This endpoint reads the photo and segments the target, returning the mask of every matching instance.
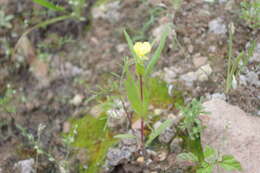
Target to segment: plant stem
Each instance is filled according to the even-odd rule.
[[[131,118],[132,118],[131,114],[128,113],[130,112],[128,112],[124,102],[122,98],[120,98],[121,102],[123,106],[124,111],[125,111],[126,116],[127,114],[127,118],[129,122],[128,121],[128,125],[130,128],[132,123],[131,122]]]
[[[144,120],[142,116],[141,121],[141,137],[142,147],[144,147]],[[141,101],[143,105],[143,81],[141,73],[139,76],[140,86],[140,91]]]
[[[226,85],[225,92],[228,93],[230,88],[231,88],[231,86],[232,78],[233,74],[231,74],[232,58],[233,54],[232,50],[233,46],[233,35],[231,31],[229,31],[228,49],[228,65],[227,74]]]

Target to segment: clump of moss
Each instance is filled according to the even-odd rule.
[[[87,115],[80,119],[75,119],[71,120],[72,124],[78,126],[77,131],[77,135],[75,140],[72,146],[75,147],[83,148],[87,149],[86,155],[88,156],[88,167],[86,170],[82,169],[81,168],[81,172],[88,173],[96,173],[102,166],[103,165],[106,154],[109,148],[118,142],[114,139],[112,134],[108,128],[106,128],[106,115],[104,114],[97,118],[96,118],[90,115]]]

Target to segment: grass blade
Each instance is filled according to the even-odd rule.
[[[136,61],[138,58],[135,52],[134,53],[133,45],[133,41],[132,40],[126,31],[127,30],[124,30],[124,34],[127,41],[129,47],[132,55],[135,59]]]
[[[59,11],[64,11],[64,8],[56,5],[46,0],[31,0],[34,2],[42,6],[52,10]]]

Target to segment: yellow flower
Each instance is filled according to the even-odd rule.
[[[148,59],[145,55],[149,53],[151,50],[151,46],[149,42],[137,42],[135,43],[133,48],[135,52],[138,56],[139,58],[143,60],[147,60]]]

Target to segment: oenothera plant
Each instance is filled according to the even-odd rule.
[[[125,83],[124,81],[127,96],[132,108],[136,114],[141,120],[141,138],[142,146],[144,146],[144,123],[147,119],[148,113],[148,108],[150,97],[149,83],[150,76],[153,70],[161,55],[163,49],[170,29],[170,25],[166,25],[160,41],[159,45],[152,56],[149,55],[152,49],[152,45],[148,42],[136,42],[135,45],[126,31],[124,33],[126,39],[133,58],[133,60],[125,59],[124,69],[126,76]],[[135,65],[135,73],[131,73],[129,69],[131,65]]]

